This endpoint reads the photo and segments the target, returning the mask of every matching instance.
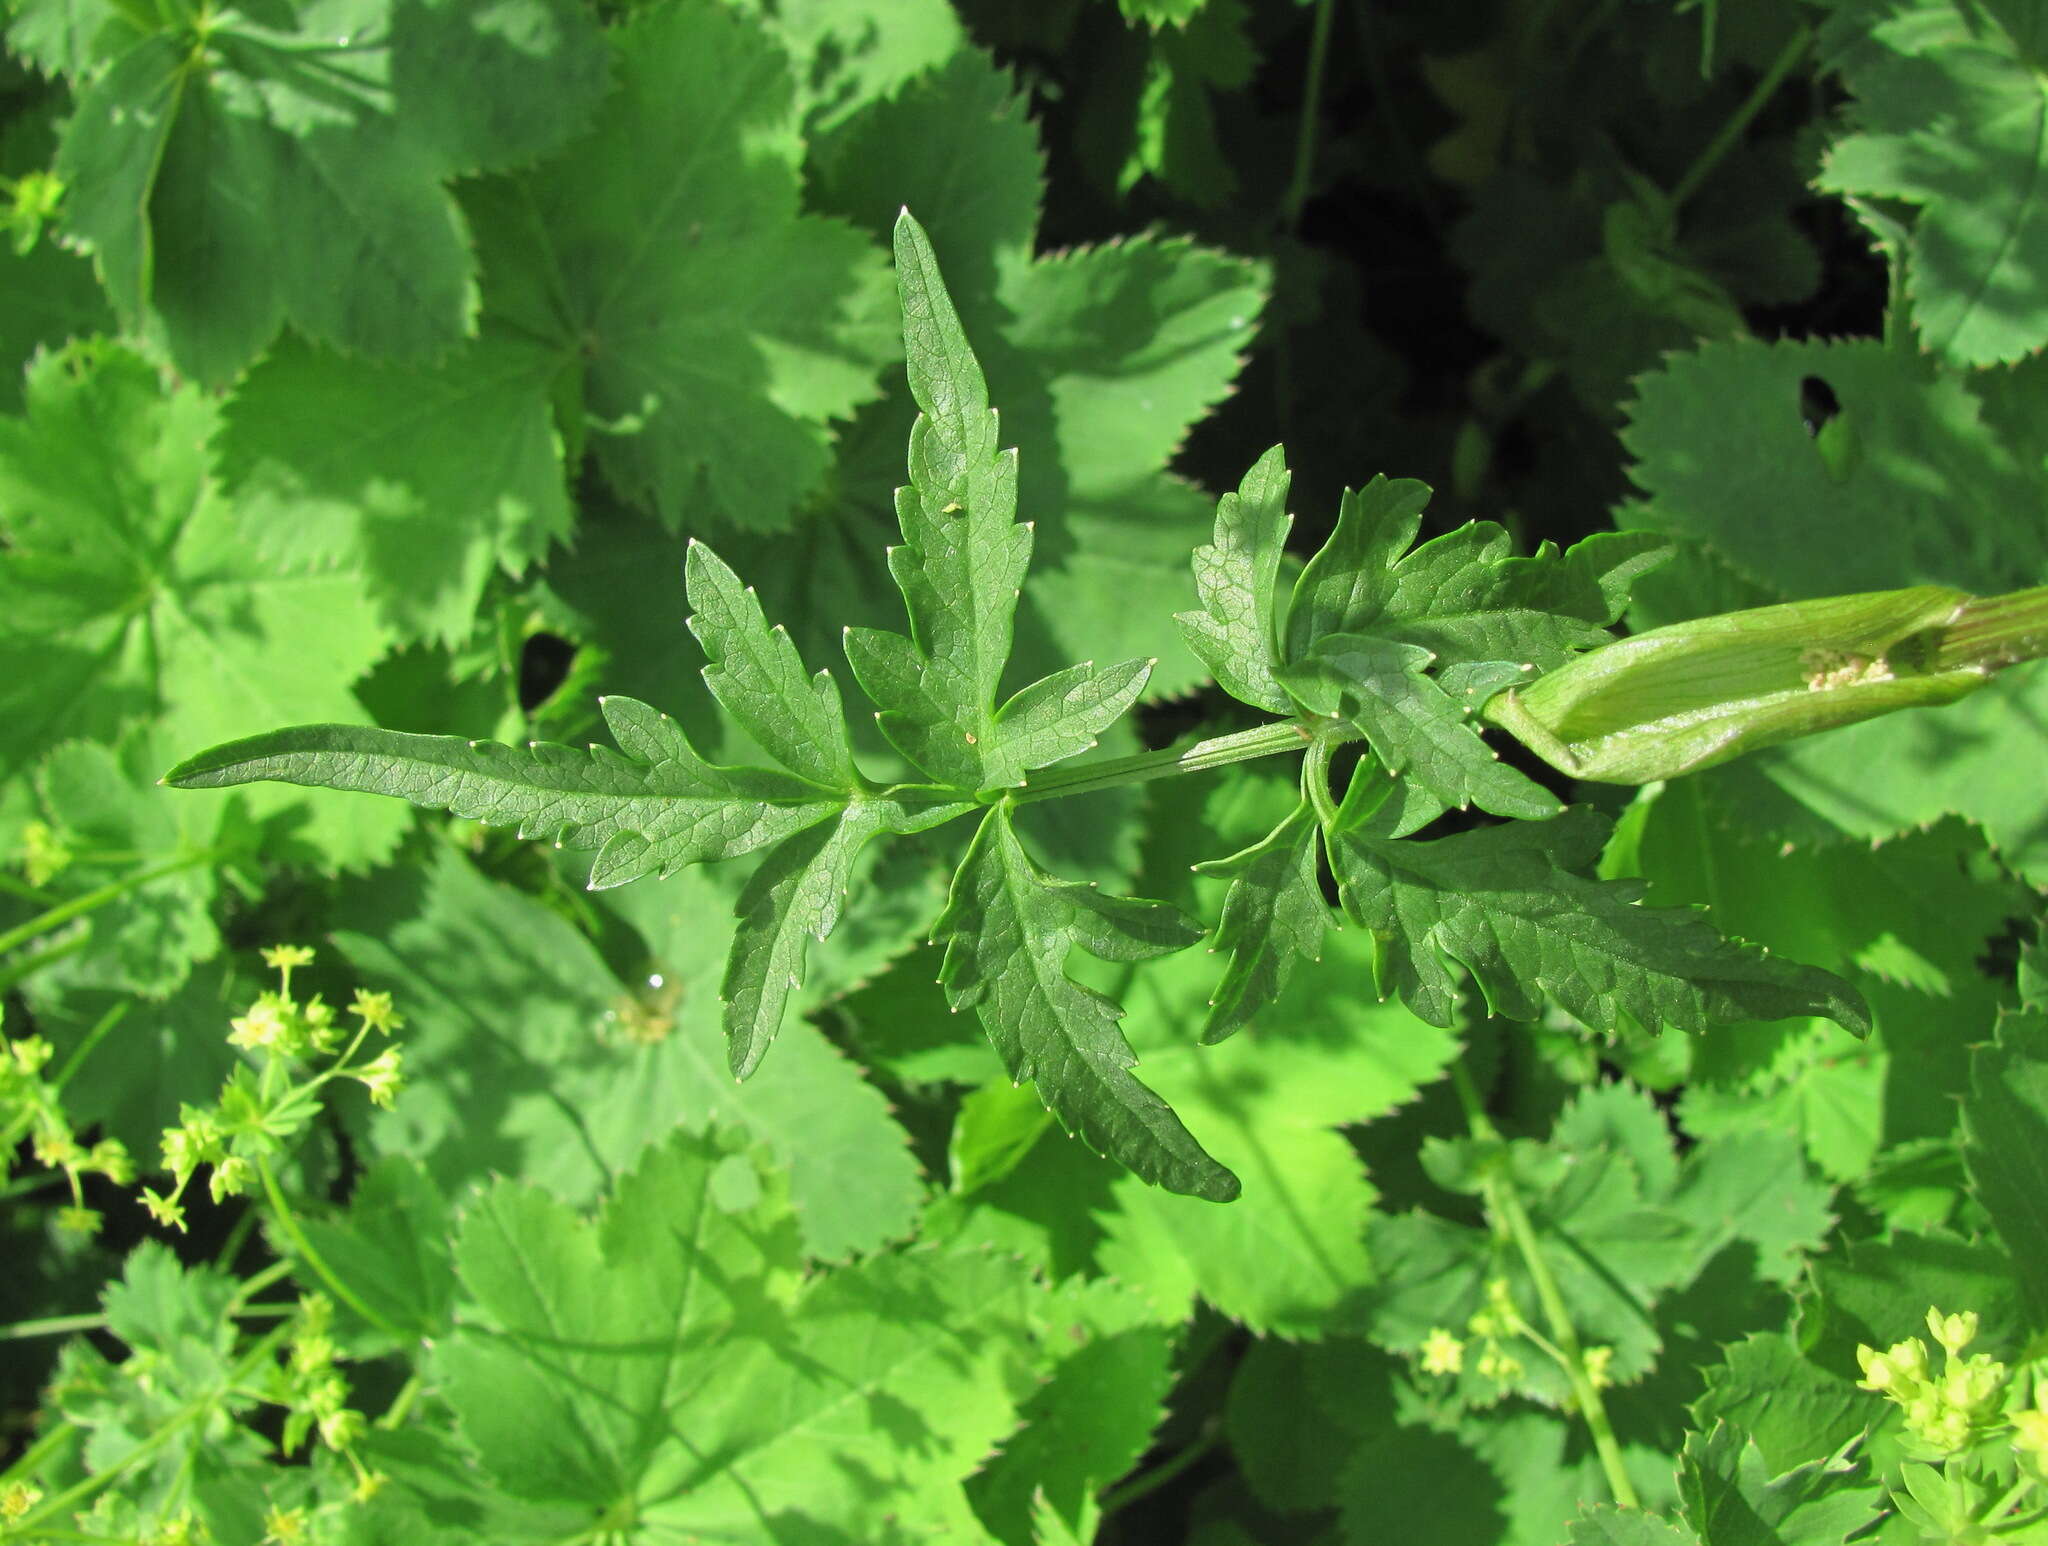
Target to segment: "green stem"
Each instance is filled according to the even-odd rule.
[[[1326,72],[1333,13],[1333,0],[1318,0],[1313,26],[1304,92],[1292,173],[1282,204],[1282,228],[1290,233],[1298,227],[1311,181],[1324,77]]]
[[[86,950],[91,944],[90,935],[83,934],[9,962],[0,971],[0,994],[8,991],[37,972],[63,959]]]
[[[216,1409],[214,1400],[197,1399],[160,1425],[112,1465],[89,1476],[59,1494],[43,1499],[11,1528],[26,1533],[38,1520],[65,1512],[118,1479],[141,1460],[162,1447],[190,1423]],[[284,1341],[290,1329],[289,1324],[271,1332],[254,1344],[228,1375],[224,1388],[237,1387],[248,1371],[267,1358]],[[0,1479],[5,1482],[25,1473],[24,1467],[30,1457],[25,1456]]]
[[[5,953],[74,918],[90,912],[140,887],[170,874],[212,861],[218,855],[209,850],[166,861],[149,869],[136,872],[51,908],[34,919],[0,934],[0,953]]]
[[[286,1259],[272,1263],[243,1280],[229,1303],[228,1313],[238,1315],[246,1313],[287,1313],[293,1306],[262,1306],[251,1309],[247,1307],[247,1301],[272,1283],[289,1276],[292,1264]],[[230,1263],[224,1259],[215,1264],[224,1272]]]
[[[43,1431],[15,1462],[0,1473],[0,1486],[27,1479],[34,1476],[53,1453],[78,1434],[78,1425],[67,1419],[55,1423]]]
[[[1963,604],[1953,621],[1942,629],[1928,668],[1935,671],[1972,668],[1995,669],[2048,655],[2048,585],[1987,598],[1975,598]]]
[[[1723,125],[1713,140],[1701,151],[1668,195],[1668,206],[1674,213],[1688,201],[1749,126],[1800,60],[1813,40],[1813,28],[1802,25],[1793,34],[1745,100]]]
[[[1024,786],[1006,794],[1014,805],[1088,793],[1166,776],[1206,771],[1253,759],[1306,749],[1316,739],[1311,720],[1286,720],[1184,746],[1084,764],[1059,766],[1030,774]]]
[[[1302,770],[1302,786],[1306,796],[1315,810],[1318,820],[1326,832],[1336,831],[1339,825],[1337,808],[1332,798],[1329,783],[1332,743],[1329,738],[1320,736],[1309,743]]]
[[[1221,1427],[1212,1424],[1201,1436],[1167,1460],[1124,1484],[1100,1494],[1097,1501],[1104,1519],[1165,1486],[1217,1448],[1222,1440]]]
[[[54,1079],[48,1082],[52,1093],[60,1093],[89,1055],[97,1046],[125,1017],[133,1007],[133,1000],[122,1000],[109,1008],[99,1019],[67,1057]]]
[[[376,1427],[388,1430],[394,1430],[402,1426],[423,1388],[423,1383],[420,1375],[416,1370],[407,1379],[385,1412],[376,1421]]]
[[[108,1322],[105,1313],[82,1313],[22,1321],[0,1327],[0,1341],[24,1340],[106,1329]],[[274,1319],[295,1313],[297,1306],[290,1304],[266,1304],[229,1309],[226,1314],[238,1319]]]
[[[274,1172],[266,1157],[258,1156],[255,1164],[276,1221],[297,1252],[332,1293],[365,1321],[403,1340],[407,1333],[370,1308],[345,1284],[338,1278],[304,1234],[294,1212],[285,1199]]]
[[[1593,1441],[1615,1502],[1626,1509],[1640,1506],[1599,1391],[1585,1373],[1583,1352],[1562,1295],[1542,1253],[1534,1228],[1517,1192],[1504,1173],[1495,1170],[1485,1181],[1485,1198],[1490,1211],[1507,1228],[1533,1284],[1560,1361]],[[1450,1064],[1451,1080],[1474,1138],[1499,1142],[1500,1135],[1487,1115],[1462,1058]]]

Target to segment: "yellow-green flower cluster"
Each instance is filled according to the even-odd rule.
[[[261,993],[243,1014],[231,1018],[227,1041],[251,1055],[251,1064],[232,1073],[213,1108],[181,1106],[179,1126],[164,1131],[161,1154],[174,1183],[167,1193],[144,1189],[141,1200],[158,1223],[181,1229],[186,1225],[182,1196],[199,1169],[210,1166],[209,1191],[214,1201],[249,1191],[261,1180],[265,1161],[318,1112],[318,1089],[335,1077],[361,1081],[374,1104],[389,1108],[402,1084],[402,1053],[390,1046],[361,1064],[352,1059],[370,1033],[388,1036],[404,1024],[387,993],[357,990],[349,1011],[359,1023],[343,1048],[345,1029],[318,994],[301,1001],[292,994],[292,973],[315,960],[311,947],[281,944],[261,951],[265,963],[280,973],[280,988]],[[319,1073],[303,1076],[300,1067],[315,1055],[334,1059]]]
[[[43,1495],[40,1489],[20,1481],[13,1481],[0,1490],[0,1533],[4,1533],[28,1514],[41,1500]]]
[[[1466,1330],[1480,1345],[1474,1368],[1479,1375],[1504,1387],[1519,1379],[1525,1371],[1520,1359],[1504,1345],[1507,1339],[1518,1336],[1533,1343],[1572,1373],[1567,1356],[1528,1325],[1515,1306],[1508,1281],[1497,1277],[1486,1284],[1486,1304],[1468,1319]],[[1469,1342],[1443,1326],[1432,1327],[1418,1348],[1422,1372],[1440,1377],[1462,1373]],[[1582,1350],[1577,1368],[1594,1391],[1611,1386],[1613,1348],[1595,1345]]]
[[[71,1202],[56,1211],[57,1226],[68,1233],[90,1237],[99,1231],[102,1215],[84,1204],[83,1177],[98,1174],[122,1187],[133,1181],[134,1167],[124,1145],[117,1139],[102,1139],[88,1147],[78,1141],[62,1107],[57,1086],[45,1080],[43,1072],[54,1052],[50,1042],[33,1036],[0,1043],[0,1180],[6,1177],[9,1156],[25,1136],[37,1163],[64,1173],[71,1193]]]
[[[1930,1335],[1943,1352],[1943,1367],[1938,1376],[1932,1369],[1927,1345],[1919,1338],[1906,1339],[1881,1352],[1865,1344],[1857,1348],[1863,1375],[1860,1387],[1882,1394],[1903,1410],[1907,1433],[1939,1457],[1961,1452],[2004,1423],[2002,1407],[2009,1372],[2005,1364],[1980,1353],[1965,1357],[1963,1351],[1976,1337],[1980,1321],[1975,1311],[1948,1315],[1931,1306],[1926,1316]]]

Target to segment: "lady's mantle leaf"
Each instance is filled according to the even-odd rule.
[[[803,153],[789,60],[762,20],[708,0],[638,9],[610,34],[617,82],[589,133],[531,172],[464,190],[489,284],[484,315],[545,343],[558,362],[572,444],[587,436],[599,467],[620,496],[655,513],[669,529],[707,515],[756,530],[782,530],[831,460],[827,425],[877,394],[877,370],[896,353],[885,268],[870,243],[846,224],[801,212]]]
[[[386,637],[364,592],[358,558],[319,567],[296,565],[250,548],[209,474],[205,449],[218,423],[213,405],[194,388],[166,390],[153,367],[119,346],[79,344],[39,358],[28,372],[26,418],[0,418],[0,723],[0,782],[17,774],[63,739],[111,739],[146,720],[179,748],[222,741],[251,722],[360,715],[349,685],[383,652]],[[397,829],[377,814],[352,811],[345,820],[316,815],[312,835],[335,863],[379,858]],[[303,796],[255,801],[259,815],[303,802]]]
[[[416,1159],[440,1191],[456,1196],[487,1173],[514,1174],[579,1206],[601,1194],[639,1161],[643,1148],[677,1129],[744,1131],[784,1167],[806,1257],[834,1261],[909,1234],[923,1195],[918,1168],[880,1092],[812,1026],[799,1020],[783,1030],[771,1076],[736,1084],[730,1073],[716,999],[727,941],[715,920],[730,907],[730,893],[699,868],[622,894],[644,901],[640,923],[670,910],[687,924],[651,945],[646,976],[624,984],[583,933],[547,904],[495,881],[446,846],[422,876],[387,870],[349,896],[334,939],[367,984],[389,990],[405,1008],[407,1089],[397,1115],[363,1123],[355,1137],[365,1155]]]
[[[531,1539],[587,1538],[589,1520],[631,1506],[613,1533],[620,1542],[753,1539],[796,1532],[873,1539],[969,1532],[973,1520],[959,1485],[1018,1419],[1015,1398],[1049,1360],[1038,1344],[1046,1296],[1012,1260],[936,1253],[883,1257],[802,1282],[779,1175],[713,1141],[680,1138],[653,1151],[619,1186],[592,1228],[543,1194],[504,1181],[482,1194],[462,1225],[455,1256],[469,1303],[460,1329],[435,1355],[445,1393],[493,1488],[527,1505]]]
[[[56,163],[71,192],[65,219],[70,233],[89,245],[117,310],[130,329],[162,338],[179,370],[209,383],[230,380],[289,320],[305,334],[348,350],[418,359],[441,352],[474,328],[475,263],[459,211],[443,183],[452,176],[511,165],[560,141],[587,115],[607,86],[602,36],[589,16],[565,0],[524,0],[515,19],[503,5],[481,26],[474,5],[343,0],[319,7],[243,7],[143,30],[107,24],[62,46],[48,17],[23,16],[12,37],[70,75],[79,99]],[[516,43],[504,34],[509,21],[525,30]],[[539,76],[546,89],[517,89]]]
[[[1905,200],[1920,207],[1903,257],[1913,317],[1928,346],[1962,367],[2010,363],[2048,343],[2048,310],[2042,303],[2037,277],[2048,260],[2048,104],[2041,88],[2039,58],[1982,12],[1943,0],[1894,7],[1872,28],[1858,11],[1843,12],[1842,22],[1864,35],[1837,62],[1856,100],[1848,115],[1856,130],[1829,146],[1817,185],[1836,193]]]
[[[469,637],[485,585],[498,569],[519,574],[570,533],[574,520],[547,395],[557,361],[530,341],[494,333],[465,344],[432,367],[393,365],[283,341],[245,375],[227,404],[218,444],[220,473],[250,551],[279,562],[360,564],[371,599],[397,635],[455,643]]]
[[[1238,1194],[1238,1180],[1202,1150],[1171,1110],[1128,1072],[1136,1060],[1116,1024],[1123,1012],[1111,1001],[1069,978],[1065,958],[1076,944],[1104,960],[1131,961],[1173,952],[1200,938],[1199,928],[1168,903],[1104,896],[1090,887],[1056,879],[1041,872],[1021,848],[1005,806],[995,806],[984,819],[954,879],[949,905],[934,926],[933,940],[946,946],[940,978],[952,1008],[975,1007],[1011,1078],[1035,1080],[1041,1097],[1068,1130],[1150,1182],[1181,1192],[1227,1202]]]
[[[1820,1014],[1861,1035],[1869,1029],[1868,1009],[1855,989],[1830,973],[1785,961],[1721,937],[1703,918],[1686,910],[1640,907],[1643,882],[1595,881],[1580,873],[1596,862],[1609,824],[1586,807],[1571,807],[1551,821],[1506,824],[1430,841],[1386,839],[1363,827],[1331,844],[1330,858],[1346,910],[1383,940],[1377,980],[1432,1024],[1450,1026],[1456,1003],[1456,967],[1470,972],[1494,1014],[1525,1020],[1539,1016],[1544,993],[1596,1031],[1613,1031],[1625,1023],[1696,1030],[1724,1022]]]

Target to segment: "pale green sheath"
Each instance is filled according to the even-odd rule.
[[[1561,771],[1589,781],[1640,784],[1706,768],[1753,750],[1905,708],[1951,703],[1984,685],[1996,667],[2025,657],[2010,650],[1957,647],[1975,611],[2025,599],[2038,608],[2040,591],[1979,603],[1957,589],[1925,586],[1768,606],[1655,629],[1586,653],[1526,687],[1497,695],[1482,713]]]

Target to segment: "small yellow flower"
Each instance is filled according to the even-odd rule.
[[[1614,1354],[1614,1347],[1605,1345],[1598,1345],[1585,1348],[1582,1357],[1582,1368],[1589,1384],[1595,1391],[1612,1387],[1611,1366]]]
[[[1926,1319],[1930,1334],[1939,1345],[1951,1356],[1958,1355],[1976,1336],[1979,1326],[1979,1318],[1976,1312],[1970,1311],[1945,1316],[1936,1307],[1929,1307]]]
[[[2034,1408],[2019,1410],[2012,1415],[2012,1443],[2015,1451],[2032,1461],[2036,1468],[2048,1470],[2048,1382],[2036,1387],[2036,1404]]]
[[[262,948],[260,955],[267,966],[283,971],[311,964],[316,954],[312,947],[284,944]]]
[[[1445,1328],[1435,1327],[1427,1335],[1421,1345],[1421,1366],[1424,1372],[1433,1375],[1449,1375],[1459,1373],[1462,1367],[1464,1343]]]
[[[349,1408],[343,1408],[319,1417],[318,1426],[323,1442],[334,1450],[345,1450],[361,1438],[366,1428],[366,1420],[361,1412]]]
[[[391,995],[387,992],[374,992],[357,988],[350,1011],[360,1017],[366,1026],[387,1035],[404,1026],[404,1019],[394,1012]]]
[[[255,1050],[275,1046],[288,1035],[290,1028],[282,1011],[282,1007],[271,995],[265,994],[244,1015],[231,1020],[230,1044],[248,1050]]]
[[[165,1197],[150,1189],[144,1188],[141,1193],[143,1203],[154,1220],[161,1225],[175,1228],[182,1233],[186,1227],[185,1213],[181,1205],[174,1197]]]
[[[265,1546],[291,1546],[306,1539],[308,1519],[305,1510],[297,1508],[285,1509],[273,1505],[263,1520],[266,1533],[262,1539]]]
[[[1498,1383],[1506,1384],[1520,1377],[1523,1372],[1523,1366],[1518,1359],[1496,1347],[1490,1347],[1480,1357],[1477,1367],[1481,1375]]]
[[[42,1500],[43,1494],[40,1489],[19,1481],[8,1484],[4,1489],[0,1489],[0,1520],[11,1524],[23,1518]]]
[[[371,1062],[352,1072],[367,1088],[372,1103],[383,1108],[390,1108],[403,1082],[400,1050],[395,1047],[388,1047]]]
[[[116,1185],[125,1187],[133,1181],[135,1173],[134,1164],[121,1140],[108,1138],[95,1143],[87,1155],[86,1167],[104,1176]]]
[[[241,1195],[247,1192],[256,1180],[256,1172],[249,1160],[239,1155],[226,1155],[216,1163],[209,1181],[210,1197],[217,1204],[227,1197]]]
[[[1900,1400],[1908,1396],[1926,1379],[1928,1368],[1926,1346],[1916,1338],[1895,1344],[1883,1353],[1866,1345],[1859,1345],[1857,1355],[1865,1377],[1857,1383],[1860,1387],[1875,1392],[1892,1394]]]
[[[36,1133],[32,1141],[32,1152],[39,1163],[50,1169],[70,1168],[81,1163],[86,1156],[67,1131],[51,1128]]]
[[[63,1233],[89,1239],[96,1236],[102,1224],[102,1215],[95,1210],[79,1205],[66,1205],[58,1210],[54,1220],[56,1228]]]

